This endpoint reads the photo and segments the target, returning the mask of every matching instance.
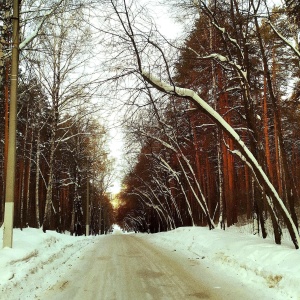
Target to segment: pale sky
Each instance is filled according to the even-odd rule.
[[[115,176],[113,180],[113,186],[108,190],[114,194],[120,192],[121,188],[121,183],[123,174],[122,170],[125,163],[124,156],[124,152],[123,148],[124,146],[121,128],[116,127],[109,130],[111,138],[109,144],[110,152],[110,156],[116,160],[115,167]],[[159,4],[159,0],[149,0],[145,2],[144,0],[139,0],[142,2],[144,1],[145,3],[150,9],[151,14],[157,24],[158,29],[166,38],[173,39],[182,31],[181,25],[175,22],[171,17],[168,11],[168,8]],[[115,123],[114,116],[111,116],[110,119],[111,124]]]

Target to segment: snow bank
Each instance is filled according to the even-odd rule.
[[[56,282],[62,272],[66,269],[70,268],[83,250],[93,243],[93,237],[73,237],[69,235],[64,235],[49,231],[45,234],[42,230],[27,228],[22,231],[18,229],[14,229],[14,237],[13,248],[4,248],[0,250],[0,299],[34,299],[35,291],[39,289],[45,290],[50,286]],[[3,228],[0,228],[0,235],[3,236]]]
[[[300,299],[300,280],[299,263],[300,250],[295,250],[292,242],[286,242],[282,246],[275,245],[272,238],[264,240],[260,237],[252,235],[244,228],[232,227],[224,231],[217,229],[210,231],[206,228],[196,227],[183,227],[172,231],[155,234],[137,234],[140,238],[145,239],[151,243],[184,257],[183,261],[187,265],[199,261],[201,265],[214,271],[225,278],[230,278],[248,286],[253,286],[253,289],[262,291],[260,299],[276,300]],[[23,299],[32,299],[56,283],[71,267],[79,263],[79,258],[85,254],[95,242],[99,241],[104,236],[76,237],[49,231],[45,234],[40,230],[27,228],[23,230],[15,229],[13,249],[5,248],[0,250],[0,299],[12,300]],[[122,233],[121,228],[115,227],[113,233],[118,234]],[[2,229],[0,229],[0,235],[2,235]]]
[[[218,229],[210,231],[206,228],[198,227],[183,227],[169,232],[150,235],[144,235],[144,238],[153,243],[171,251],[178,251],[185,256],[199,259],[211,268],[224,272],[224,277],[235,273],[239,279],[246,284],[253,283],[253,285],[265,290],[269,290],[272,295],[269,299],[273,299],[275,293],[277,299],[300,299],[300,283],[299,260],[300,254],[299,250],[295,250],[292,242],[281,245],[276,245],[273,240],[269,239],[264,240],[260,237],[239,232],[241,228],[235,227],[230,228],[225,231]]]

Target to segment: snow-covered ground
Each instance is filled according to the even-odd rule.
[[[232,227],[224,231],[217,229],[210,232],[207,228],[193,227],[187,227],[179,228],[173,231],[151,235],[147,238],[150,242],[172,251],[178,251],[185,256],[194,260],[198,258],[204,264],[208,267],[216,270],[225,277],[236,279],[247,285],[252,284],[254,289],[264,291],[264,295],[260,298],[268,300],[273,299],[295,299],[300,300],[300,274],[299,270],[300,256],[300,250],[296,250],[291,242],[286,242],[282,245],[276,245],[272,239],[263,240],[261,237],[255,236],[249,233],[250,229],[246,227],[241,228],[237,227]]]
[[[206,228],[194,227],[183,227],[169,232],[154,234],[138,234],[141,238],[146,239],[151,243],[171,251],[175,251],[184,257],[191,260],[201,260],[201,264],[227,277],[237,278],[243,283],[251,284],[255,290],[259,289],[264,291],[261,299],[300,299],[300,277],[299,266],[300,250],[295,250],[292,243],[287,242],[280,246],[274,244],[273,240],[264,240],[247,232],[247,230],[233,227],[225,231],[217,230],[210,231]],[[104,236],[78,237],[73,237],[69,235],[63,235],[48,231],[45,235],[41,230],[27,228],[23,230],[14,230],[14,240],[13,249],[5,248],[0,250],[0,299],[14,300],[19,299],[35,299],[38,294],[55,284],[66,271],[79,262],[79,258],[92,246],[94,242],[105,238]],[[121,231],[117,229],[114,233],[121,235]],[[2,237],[2,228],[0,233]]]

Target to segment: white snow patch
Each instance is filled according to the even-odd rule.
[[[112,234],[118,235],[123,234],[123,232],[121,228],[117,225],[115,225],[117,224],[113,225],[113,229]]]
[[[255,290],[259,290],[261,294],[261,299],[275,299],[279,300],[294,299],[300,300],[300,276],[298,263],[300,254],[298,250],[295,250],[292,242],[286,242],[282,245],[276,245],[271,238],[265,240],[258,236],[247,233],[245,227],[231,227],[224,231],[220,229],[208,230],[208,228],[198,227],[182,227],[168,232],[142,236],[153,243],[171,251],[176,251],[191,259],[200,259],[201,263],[212,269],[217,270],[218,274],[224,274],[224,278],[235,276],[237,281],[238,280],[245,285],[252,285]]]
[[[183,227],[172,231],[153,234],[138,234],[141,238],[146,239],[151,243],[170,251],[170,255],[176,253],[180,255],[181,263],[188,266],[192,265],[194,271],[201,275],[201,267],[209,268],[225,279],[252,288],[259,293],[261,299],[285,300],[290,299],[300,299],[300,293],[299,250],[295,250],[292,242],[286,242],[282,245],[275,245],[272,239],[265,239],[251,234],[250,227],[231,227],[225,231],[217,229],[211,231],[207,228],[197,227]],[[79,264],[80,260],[95,242],[105,237],[101,236],[77,237],[49,231],[45,234],[41,230],[28,228],[23,230],[14,229],[14,238],[13,249],[5,248],[0,250],[0,299],[12,300],[19,299],[33,299],[59,281],[62,275],[66,273],[74,265]],[[114,226],[113,234],[120,234],[122,231],[120,227]],[[0,228],[0,236],[4,229]]]
[[[0,251],[0,299],[12,300],[19,299],[34,299],[36,292],[46,289],[56,283],[63,271],[71,267],[73,263],[77,260],[79,256],[88,246],[93,244],[93,237],[76,237],[68,235],[59,234],[48,230],[45,234],[42,230],[27,228],[22,231],[19,229],[14,229],[13,248],[4,247]],[[0,228],[0,235],[3,236],[3,228]]]

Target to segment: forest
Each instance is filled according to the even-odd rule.
[[[151,9],[141,1],[104,0],[100,1],[22,1],[20,3],[20,15],[18,109],[16,172],[14,194],[14,227],[21,228],[27,226],[73,233],[89,219],[91,233],[105,233],[115,221],[126,230],[152,233],[169,230],[182,226],[206,226],[210,229],[253,223],[253,233],[265,237],[272,235],[276,244],[281,244],[284,231],[288,233],[296,248],[299,248],[300,239],[298,229],[300,181],[299,105],[300,97],[300,1],[286,0],[284,4],[254,0],[240,1],[236,0],[208,1],[195,0],[163,1],[164,9],[172,12],[174,19],[181,24],[182,31],[179,37],[167,39],[161,32],[161,26],[151,14]],[[8,158],[11,55],[13,33],[11,23],[12,1],[6,1],[1,7],[1,61],[0,178],[1,224],[4,217],[6,178]],[[107,140],[108,134],[103,115],[103,106],[109,109],[121,110],[127,163],[117,208],[113,209],[108,191],[113,163],[108,157]]]
[[[89,73],[82,71],[89,58],[86,52],[91,36],[81,22],[77,20],[83,12],[79,4],[74,4],[69,1],[49,2],[53,7],[48,7],[41,1],[20,1],[20,41],[26,40],[25,36],[32,31],[36,23],[43,21],[43,28],[30,44],[20,44],[20,53],[17,113],[16,160],[16,173],[14,193],[14,228],[33,227],[54,230],[79,235],[86,233],[86,224],[89,224],[88,232],[92,234],[105,233],[113,223],[113,210],[107,190],[111,179],[112,160],[108,157],[107,130],[97,114],[98,109],[92,102],[93,88]],[[3,62],[1,69],[0,136],[0,224],[3,223],[4,213],[6,172],[8,159],[10,88],[12,33],[11,19],[12,9],[12,1],[8,1],[1,8],[2,25],[1,27]],[[49,19],[45,19],[44,9],[54,12]]]
[[[139,74],[144,81],[139,90],[147,106],[137,103],[141,108],[135,119],[129,120],[127,129],[130,144],[134,140],[142,148],[124,180],[124,189],[121,194],[122,204],[118,211],[117,219],[124,226],[140,231],[154,232],[168,230],[181,226],[203,226],[225,228],[235,224],[253,223],[253,234],[260,234],[264,239],[269,233],[280,245],[284,229],[288,231],[298,249],[299,173],[299,6],[299,1],[288,1],[280,8],[261,1],[181,1],[181,6],[177,5],[178,14],[194,16],[193,23],[182,44],[169,42],[175,51],[169,53],[158,33],[145,32],[133,11],[124,6],[122,8],[115,6],[115,10],[124,29],[124,39],[131,45]]]

